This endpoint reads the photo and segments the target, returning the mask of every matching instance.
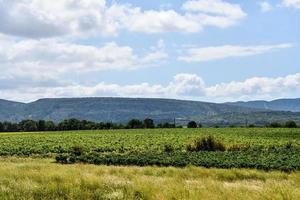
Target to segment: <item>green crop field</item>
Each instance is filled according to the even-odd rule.
[[[6,199],[213,199],[300,199],[300,184],[300,129],[234,128],[208,128],[206,129],[150,129],[89,131],[0,133],[0,199]],[[191,151],[187,148],[198,138],[202,138],[210,135],[224,145],[224,149]]]
[[[296,146],[300,148],[300,129],[291,129],[243,128],[209,128],[205,129],[152,129],[124,130],[113,130],[79,131],[57,132],[13,133],[0,133],[0,155],[47,155],[53,153],[65,152],[75,145],[79,145],[83,147],[87,150],[93,150],[97,149],[104,152],[125,151],[163,151],[164,145],[169,144],[178,150],[184,150],[188,143],[201,136],[212,135],[222,141],[228,146],[235,144],[242,144],[246,145],[267,147],[284,145],[291,142]]]
[[[208,129],[154,129],[120,130],[86,131],[54,132],[28,133],[2,133],[0,136],[0,156],[9,156],[56,157],[58,162],[65,163],[72,163],[77,162],[98,164],[119,165],[136,165],[143,166],[147,165],[170,166],[184,166],[191,165],[208,167],[231,168],[254,168],[268,170],[277,169],[287,171],[300,169],[300,129],[232,128],[220,129],[210,128]],[[223,152],[217,151],[209,151],[191,152],[187,151],[187,145],[191,143],[197,138],[206,136],[211,135],[224,144],[227,150]],[[74,147],[80,150],[79,154],[74,155]]]

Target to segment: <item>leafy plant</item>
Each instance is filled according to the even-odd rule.
[[[164,146],[164,152],[169,153],[173,152],[174,151],[174,147],[172,145],[168,144],[167,144],[165,145]]]
[[[196,139],[193,143],[188,145],[187,148],[188,151],[225,151],[226,149],[225,145],[221,142],[217,140],[212,136],[211,135],[206,137]]]

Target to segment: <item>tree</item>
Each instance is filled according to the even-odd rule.
[[[143,128],[144,126],[143,122],[137,119],[133,119],[129,121],[127,125],[128,128],[134,129]]]
[[[279,128],[283,126],[278,122],[272,122],[272,123],[268,125],[268,127],[273,128]]]
[[[197,128],[197,123],[194,121],[190,121],[187,125],[188,128]]]
[[[63,121],[58,124],[58,129],[61,130],[80,130],[81,125],[81,121],[77,119],[71,118],[73,119],[68,119]]]
[[[3,122],[4,132],[17,132],[18,130],[18,124],[9,122]]]
[[[56,126],[54,122],[49,120],[50,121],[46,121],[45,124],[45,130],[50,131],[55,131],[56,130]]]
[[[37,127],[38,131],[45,131],[46,129],[46,122],[43,120],[39,120],[37,123]]]
[[[38,127],[36,122],[32,120],[24,120],[20,122],[19,125],[20,130],[23,131],[27,132],[36,131],[38,130]]]
[[[288,128],[297,128],[297,125],[295,121],[288,121],[285,123],[285,127]]]
[[[147,128],[154,128],[155,127],[154,122],[152,119],[148,118],[147,117],[144,121],[144,127]]]
[[[3,132],[4,130],[4,126],[2,122],[0,122],[0,132]]]

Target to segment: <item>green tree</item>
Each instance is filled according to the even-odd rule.
[[[4,130],[4,126],[2,122],[0,122],[0,132],[3,132]]]
[[[152,119],[148,118],[147,117],[144,121],[144,127],[147,128],[154,128],[155,127],[154,122]]]
[[[197,123],[194,121],[190,121],[187,125],[188,128],[197,128]]]
[[[129,121],[127,125],[128,128],[134,129],[143,128],[144,126],[143,122],[137,119],[133,119]]]
[[[3,122],[4,132],[16,132],[20,129],[18,129],[18,124],[9,122]]]
[[[46,121],[45,124],[45,130],[48,131],[55,131],[56,130],[56,126],[54,122],[49,120],[50,121]]]
[[[45,131],[46,129],[46,122],[43,120],[39,120],[37,123],[37,127],[38,131]]]
[[[272,122],[272,123],[268,125],[268,127],[273,128],[279,128],[283,126],[278,122]]]
[[[288,121],[285,123],[285,127],[288,128],[297,128],[297,125],[295,121]]]
[[[37,123],[35,121],[31,120],[24,120],[20,122],[19,125],[20,130],[23,131],[28,132],[33,131],[37,131],[38,129]]]

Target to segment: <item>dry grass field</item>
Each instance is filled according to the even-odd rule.
[[[16,158],[0,158],[0,199],[90,199],[162,199],[191,199],[222,200],[226,199],[231,200],[263,199],[276,200],[296,200],[300,199],[300,172],[287,173],[275,171],[271,172],[243,169],[209,169],[194,167],[179,168],[169,167],[129,167],[107,166],[85,165],[81,164],[69,165],[62,165],[54,163],[52,159]]]

